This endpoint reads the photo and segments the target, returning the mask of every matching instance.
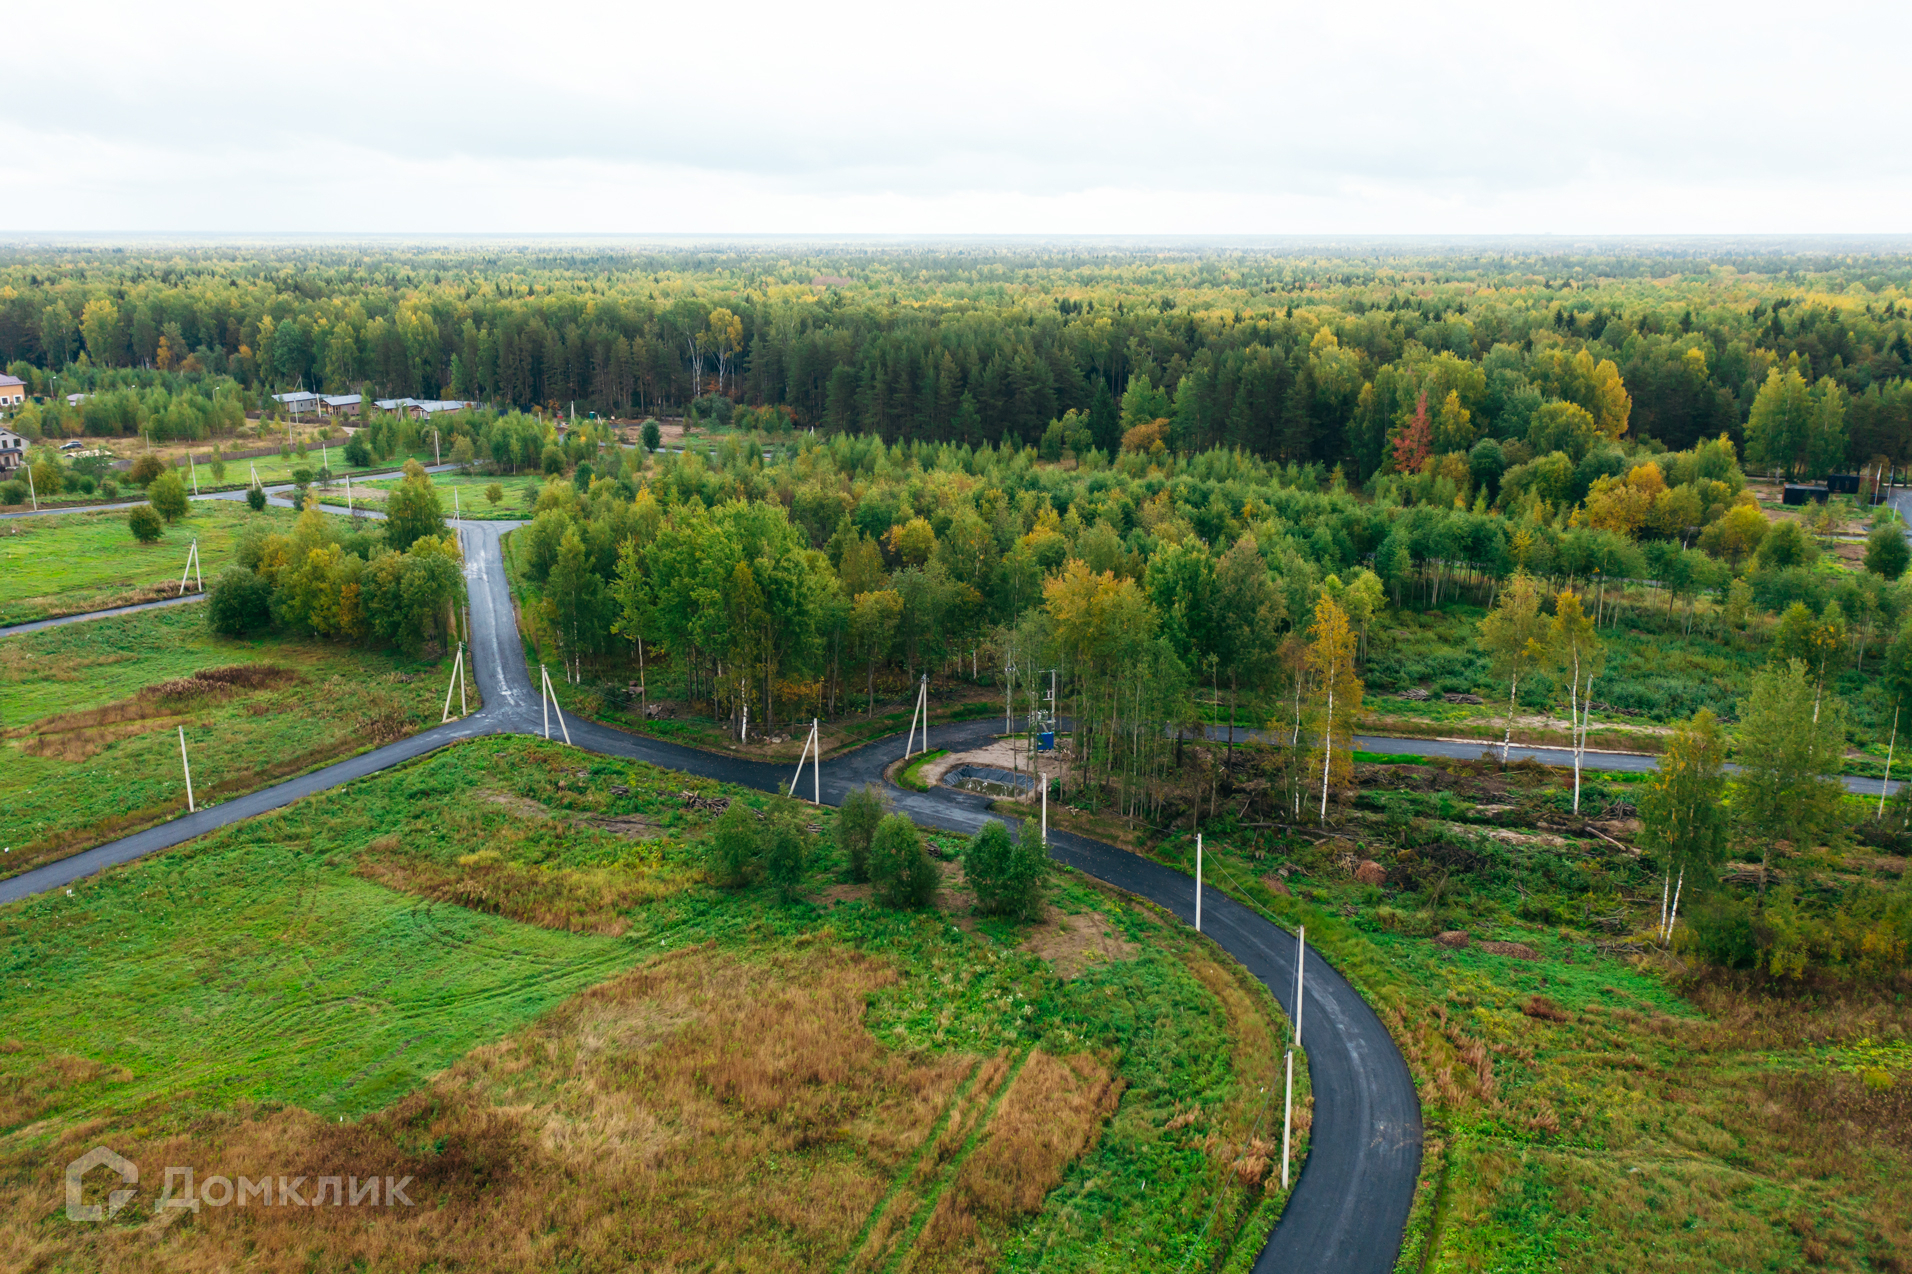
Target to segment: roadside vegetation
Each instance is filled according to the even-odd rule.
[[[1912,1261],[1912,1016],[1890,922],[1870,939],[1852,933],[1849,965],[1810,961],[1797,973],[1758,967],[1760,943],[1786,927],[1802,937],[1836,900],[1883,918],[1912,911],[1902,849],[1856,845],[1815,872],[1793,868],[1785,897],[1754,912],[1747,887],[1686,880],[1681,917],[1669,942],[1660,926],[1668,849],[1647,849],[1640,816],[1652,780],[1599,777],[1582,790],[1582,815],[1572,815],[1572,774],[1529,764],[1358,764],[1348,803],[1332,828],[1298,837],[1224,817],[1205,825],[1208,880],[1287,925],[1306,924],[1310,940],[1381,1011],[1417,1078],[1429,1137],[1423,1184],[1402,1268],[1441,1271],[1540,1268],[1580,1271],[1828,1268],[1894,1271]],[[1148,852],[1192,872],[1193,836],[1177,831]],[[1252,785],[1258,749],[1244,747],[1245,765],[1226,786]],[[1725,864],[1728,879],[1754,872],[1743,860]]]
[[[515,737],[473,741],[0,914],[0,940],[33,974],[0,988],[9,1110],[1,1140],[0,1247],[45,1269],[150,1269],[157,1242],[174,1262],[306,1269],[313,1260],[380,1267],[454,1258],[472,1269],[738,1262],[760,1269],[1182,1268],[1251,1260],[1280,1209],[1270,1099],[1285,1023],[1263,990],[1180,925],[1074,877],[1052,879],[1039,919],[980,913],[963,881],[963,841],[934,834],[919,841],[940,878],[929,905],[892,909],[853,880],[834,827],[836,813]],[[161,1236],[134,1223],[82,1231],[48,1215],[43,1198],[80,1144],[108,1143],[140,1162],[199,1163],[201,1176],[266,1170],[411,1174],[415,1206],[366,1226],[347,1209],[203,1210]],[[720,828],[743,819],[755,847],[733,888],[708,884]],[[779,829],[798,837],[805,866],[789,890],[766,875]],[[59,1008],[82,994],[108,1002],[84,1021]],[[149,1216],[160,1182],[143,1180],[133,1215]]]
[[[291,527],[269,533],[254,527],[212,587],[206,613],[213,631],[238,638],[275,630],[337,641],[395,646],[417,655],[451,647],[466,631],[458,616],[465,597],[459,541],[439,513],[431,479],[416,462],[407,462],[406,475],[389,500],[383,520],[339,519],[323,513],[313,497]]]

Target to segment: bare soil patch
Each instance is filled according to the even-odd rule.
[[[1096,911],[1067,915],[1052,908],[1045,919],[1031,927],[1021,946],[1025,950],[1047,961],[1064,980],[1073,980],[1095,964],[1131,959],[1140,953],[1137,946],[1114,930],[1108,918]]]

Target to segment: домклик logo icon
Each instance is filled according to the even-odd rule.
[[[137,1193],[129,1187],[110,1191],[105,1204],[84,1204],[84,1176],[95,1167],[105,1166],[118,1174],[126,1187],[138,1185],[139,1173],[136,1164],[104,1146],[97,1146],[69,1164],[65,1170],[66,1214],[71,1221],[100,1221],[116,1215]]]

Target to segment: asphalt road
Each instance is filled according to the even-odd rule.
[[[1474,760],[1484,755],[1501,756],[1501,745],[1487,740],[1469,741],[1385,736],[1357,735],[1354,742],[1357,750],[1379,754],[1444,757]],[[1609,751],[1586,751],[1582,758],[1582,770],[1641,773],[1658,769],[1658,755]],[[1513,744],[1506,753],[1510,761],[1531,759],[1549,766],[1572,767],[1573,755],[1569,748]],[[1904,785],[1896,779],[1889,783],[1866,777],[1847,775],[1840,778],[1847,792],[1877,797],[1883,788],[1888,796]],[[1286,736],[1237,727],[1233,732],[1236,741],[1286,743]],[[1221,742],[1230,735],[1226,726],[1207,726],[1205,732],[1208,739]],[[1729,763],[1725,768],[1734,772],[1739,768]]]
[[[1316,1103],[1310,1153],[1280,1221],[1254,1268],[1259,1271],[1383,1274],[1393,1268],[1417,1180],[1422,1137],[1418,1101],[1404,1060],[1372,1008],[1317,954],[1307,961],[1303,1040]],[[33,896],[420,756],[454,742],[492,733],[568,733],[577,747],[774,792],[791,778],[794,768],[735,759],[568,718],[547,725],[518,637],[500,540],[513,524],[486,521],[457,524],[467,553],[472,669],[485,705],[473,715],[269,788],[210,807],[0,882],[0,904]],[[1292,1017],[1295,938],[1254,910],[1212,889],[1204,900],[1204,932],[1262,982]],[[1196,884],[1188,875],[1101,842],[1057,832],[1050,835],[1053,858],[1143,898],[1192,923]],[[890,802],[923,824],[968,834],[992,816],[985,798],[943,789],[921,794],[887,786]],[[885,767],[902,756],[903,740],[890,736],[823,763],[823,798],[834,805],[854,786],[881,781]],[[933,746],[959,748],[991,736],[990,721],[937,727]]]

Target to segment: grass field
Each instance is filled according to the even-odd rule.
[[[0,838],[0,874],[9,874],[183,812],[185,799],[177,730],[184,726],[198,802],[211,804],[439,722],[445,682],[443,663],[295,638],[227,639],[211,634],[201,605],[82,622],[5,639],[0,648]],[[237,667],[253,671],[232,675],[207,672]]]
[[[167,528],[160,540],[147,546],[133,539],[124,511],[67,514],[0,522],[0,625],[89,611],[176,595],[191,543],[198,540],[201,577],[209,584],[225,566],[246,527],[257,524],[290,526],[295,516],[290,510],[271,508],[256,514],[241,502],[221,500],[191,502],[189,516]]]
[[[528,519],[534,509],[538,492],[547,479],[537,474],[494,476],[481,473],[463,474],[447,472],[431,475],[443,514],[475,520],[503,520]],[[352,507],[379,510],[400,479],[388,477],[352,483]],[[346,508],[348,494],[342,481],[318,489],[322,503],[329,507]],[[485,490],[494,483],[500,485],[505,497],[495,506],[486,499]]]
[[[1392,764],[1362,769],[1362,792],[1337,835],[1318,845],[1210,823],[1205,857],[1213,884],[1289,923],[1306,922],[1310,937],[1380,1010],[1417,1077],[1430,1143],[1424,1183],[1402,1268],[1420,1270],[1672,1271],[1912,1268],[1912,1010],[1904,995],[1815,988],[1753,990],[1724,976],[1704,978],[1653,940],[1660,881],[1626,850],[1602,839],[1545,833],[1535,825],[1564,817],[1566,794],[1556,773]],[[1153,849],[1155,856],[1192,870],[1193,837],[1176,835]],[[1584,794],[1590,809],[1633,799],[1624,784],[1595,781]],[[1385,886],[1352,880],[1351,863],[1372,856],[1389,873]],[[1435,943],[1435,931],[1464,932],[1464,945]]]
[[[1267,1097],[1285,1027],[1268,996],[1184,929],[1076,879],[1060,880],[1049,919],[1031,927],[972,917],[955,863],[935,910],[898,914],[872,905],[824,845],[798,901],[759,886],[725,894],[700,883],[701,838],[715,816],[682,803],[684,786],[827,825],[833,814],[518,737],[468,743],[49,897],[0,911],[0,948],[15,976],[0,984],[0,1251],[9,1265],[49,1270],[193,1269],[696,1268],[899,1270],[1245,1268],[1279,1211]],[[411,1176],[411,1209],[205,1207],[186,1224],[149,1225],[164,1164],[196,1164],[199,1176]],[[76,1227],[59,1214],[61,1164],[101,1143],[143,1165],[138,1197],[116,1224]]]

